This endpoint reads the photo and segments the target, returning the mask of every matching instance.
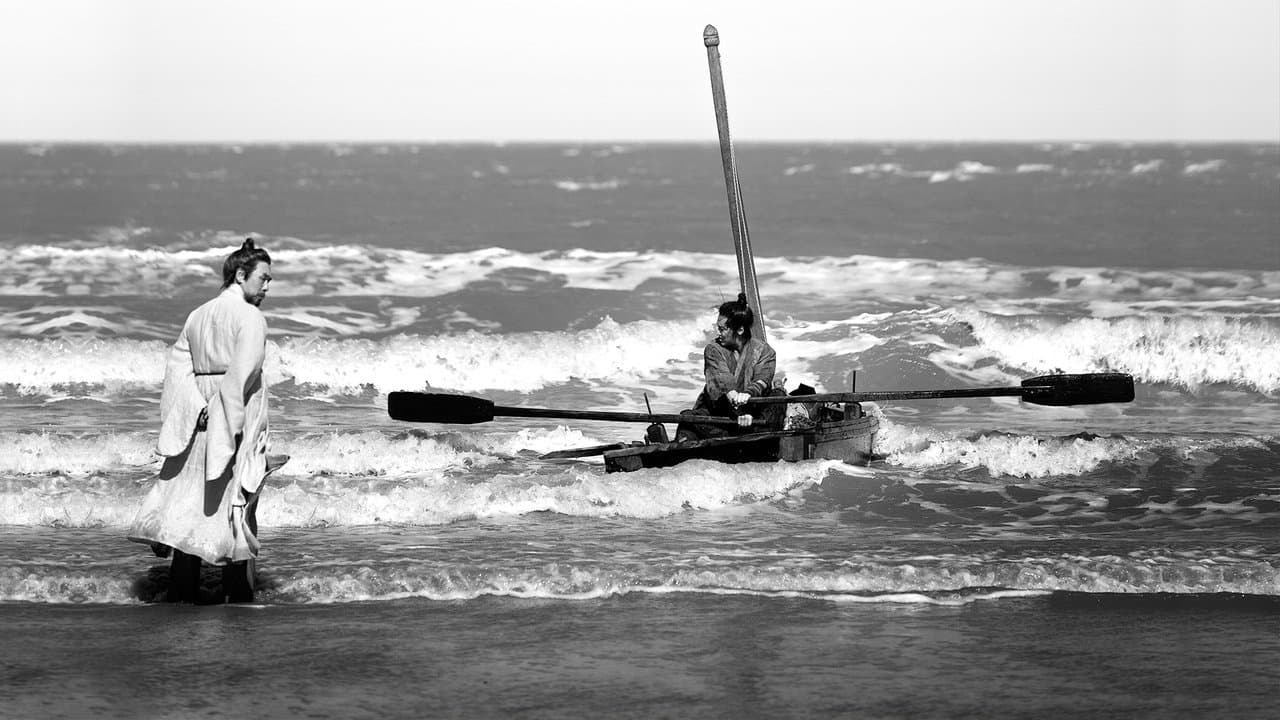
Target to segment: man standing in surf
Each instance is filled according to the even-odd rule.
[[[173,550],[167,600],[175,602],[252,602],[254,594],[255,561],[258,554],[256,507],[261,482],[268,472],[268,430],[266,385],[262,371],[265,355],[267,324],[259,308],[272,281],[270,255],[250,238],[224,260],[222,293],[192,311],[168,355],[160,408],[162,424],[156,450],[166,459],[128,534],[130,540],[149,544],[161,558]],[[218,597],[201,597],[201,562],[222,567],[223,591]]]

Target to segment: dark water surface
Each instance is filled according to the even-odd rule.
[[[48,607],[20,603],[0,609],[6,632],[5,683],[0,693],[6,717],[628,717],[1241,717],[1272,717],[1278,672],[1266,659],[1280,653],[1280,608],[1275,599],[1237,596],[1123,596],[1066,594],[946,608],[712,596],[649,596],[575,602],[494,598],[441,603],[414,600],[308,607]]]

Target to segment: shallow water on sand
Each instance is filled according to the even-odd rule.
[[[335,606],[220,606],[50,607],[28,604],[0,606],[7,639],[0,699],[4,717],[527,717],[1036,717],[1272,717],[1280,656],[1280,606],[1274,599],[1234,596],[1120,596],[1061,594],[950,607],[714,596],[647,596],[576,602],[499,598],[443,603],[414,600]]]

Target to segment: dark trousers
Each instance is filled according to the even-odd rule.
[[[170,568],[169,590],[167,596],[169,602],[198,603],[201,584],[201,557],[187,554],[175,548],[172,552]]]
[[[200,557],[174,549],[170,567],[170,580],[167,601],[196,604],[241,603],[254,602],[254,576],[255,563],[251,561],[232,562],[222,567],[222,580],[221,593],[202,590],[202,561]]]
[[[197,604],[228,603],[246,603],[254,601],[256,563],[252,560],[229,563],[222,567],[222,579],[221,594],[210,592],[202,593],[201,573],[202,561],[199,556],[190,555],[173,547],[170,569],[170,580],[167,601]],[[255,495],[246,509],[247,521],[253,533],[257,532]]]

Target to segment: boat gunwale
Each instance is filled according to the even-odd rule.
[[[820,422],[813,426],[690,441],[646,444],[606,451],[603,455],[607,466],[620,462],[624,459],[638,458],[642,463],[645,457],[658,457],[670,453],[688,453],[706,450],[710,452],[736,448],[745,448],[757,443],[782,440],[786,438],[807,437],[816,445],[838,442],[861,435],[874,435],[879,429],[878,417],[864,415],[860,417]]]

